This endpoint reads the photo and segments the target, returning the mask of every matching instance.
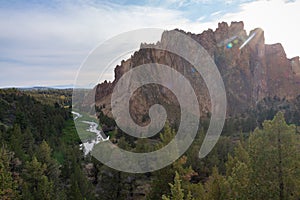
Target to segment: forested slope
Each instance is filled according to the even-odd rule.
[[[192,145],[184,155],[172,164],[158,171],[142,174],[131,174],[117,171],[107,167],[89,155],[85,157],[79,147],[80,143],[69,108],[57,101],[53,104],[38,100],[18,89],[0,90],[0,143],[0,199],[52,199],[117,199],[174,199],[178,200],[245,199],[300,199],[300,192],[300,141],[299,128],[292,123],[299,125],[299,101],[291,102],[284,99],[274,98],[265,99],[258,104],[259,109],[249,110],[247,115],[227,119],[222,135],[214,149],[203,159],[198,159],[198,153],[207,129],[208,119],[202,119],[198,134]],[[176,134],[176,127],[167,123],[162,131],[156,136],[150,139],[134,139],[116,128],[112,136],[112,142],[121,148],[135,152],[148,152],[159,149],[169,143]],[[99,113],[100,121],[107,123],[112,121]]]

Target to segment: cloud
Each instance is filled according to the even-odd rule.
[[[172,29],[179,26],[177,24],[190,24],[187,20],[183,19],[180,12],[166,9],[149,7],[135,6],[104,5],[98,6],[66,3],[61,5],[60,9],[49,10],[43,7],[35,7],[26,10],[0,8],[0,23],[2,31],[0,31],[0,66],[2,77],[0,86],[9,85],[36,85],[41,83],[41,80],[57,81],[57,84],[69,84],[70,78],[75,78],[72,73],[68,73],[69,77],[66,80],[64,70],[68,71],[72,70],[76,72],[81,63],[91,50],[106,39],[123,32],[135,29],[149,27],[160,27],[166,29]],[[32,70],[36,65],[42,70]],[[7,70],[12,67],[16,70]],[[54,76],[49,76],[49,74],[57,74]],[[18,71],[22,71],[21,75]]]
[[[73,83],[74,79],[76,75],[76,70],[63,68],[65,66],[56,66],[52,68],[52,70],[47,69],[43,66],[37,65],[36,66],[24,67],[24,64],[15,63],[11,62],[1,62],[0,64],[6,67],[1,68],[0,79],[0,87],[13,87],[36,86],[53,86],[62,84]]]
[[[211,15],[211,16],[215,16],[221,14],[223,12],[221,11],[215,11],[217,12],[213,12]]]
[[[300,40],[298,26],[300,1],[291,1],[287,2],[276,0],[268,1],[264,0],[247,3],[237,4],[229,0],[224,3],[206,0],[174,0],[148,2],[144,5],[121,5],[105,2],[98,3],[92,0],[88,1],[65,1],[57,0],[51,3],[44,4],[40,3],[35,4],[31,3],[24,5],[14,5],[8,6],[0,4],[0,61],[1,77],[0,86],[15,85],[37,85],[41,83],[51,85],[72,84],[79,67],[90,51],[99,44],[115,35],[135,29],[152,27],[166,29],[178,28],[195,33],[199,33],[209,28],[215,29],[219,21],[245,21],[245,28],[249,31],[257,27],[262,27],[265,31],[266,43],[282,42],[289,57],[295,56],[300,54],[299,48]],[[109,77],[108,73],[104,76]]]
[[[244,21],[245,27],[248,31],[257,27],[259,27],[263,29],[265,33],[265,37],[266,43],[272,44],[275,43],[282,43],[286,51],[288,57],[300,56],[300,39],[299,35],[300,31],[299,27],[300,11],[300,1],[292,1],[286,2],[282,0],[273,0],[271,1],[264,0],[243,4],[240,7],[240,11],[235,13],[228,13],[217,19],[229,22],[232,21]]]

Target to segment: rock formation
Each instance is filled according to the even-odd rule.
[[[181,30],[179,31],[191,37],[203,46],[215,62],[220,72],[224,82],[228,101],[228,107],[227,116],[233,116],[245,112],[247,109],[255,107],[258,102],[266,97],[272,97],[276,96],[281,98],[292,99],[297,97],[300,93],[300,66],[299,57],[288,59],[284,50],[281,44],[265,45],[264,31],[259,28],[252,30],[247,36],[243,22],[233,22],[229,25],[224,22],[218,24],[218,28],[214,31],[209,29],[200,34],[187,33]],[[105,82],[100,84],[95,87],[96,93],[96,105],[102,107],[104,113],[111,116],[110,100],[112,91],[117,82],[124,73],[137,66],[148,63],[158,63],[170,66],[177,70],[187,78],[191,82],[199,101],[201,116],[209,115],[210,109],[210,100],[208,91],[200,74],[194,71],[191,65],[181,58],[168,52],[164,52],[153,48],[147,49],[142,48],[133,54],[130,59],[123,61],[115,69],[115,78],[113,82]],[[180,115],[180,111],[178,103],[172,92],[165,88],[158,85],[146,85],[135,92],[131,99],[130,106],[130,111],[133,118],[137,123],[144,124],[148,123],[149,116],[148,115],[149,106],[158,103],[164,105],[168,113],[169,120],[173,120]],[[162,34],[161,41],[152,46],[168,45],[167,31]],[[255,33],[255,35],[251,41],[241,49],[239,48],[247,38]],[[227,43],[231,43],[229,47]]]

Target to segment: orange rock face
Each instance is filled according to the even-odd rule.
[[[191,37],[198,42],[204,47],[215,62],[220,72],[224,82],[228,101],[228,114],[230,116],[242,113],[248,109],[255,106],[257,102],[266,97],[272,97],[276,96],[281,98],[292,99],[297,97],[300,93],[300,66],[299,57],[288,59],[281,44],[265,45],[264,31],[259,28],[253,30],[247,36],[243,22],[233,22],[229,25],[224,22],[218,24],[218,28],[214,31],[209,29],[200,34],[185,33],[184,31],[179,31]],[[110,99],[113,88],[122,75],[131,69],[142,64],[151,63],[158,63],[170,66],[184,75],[191,82],[199,101],[201,115],[207,115],[210,111],[210,100],[208,91],[200,74],[194,71],[191,65],[181,58],[168,52],[153,49],[142,49],[132,55],[130,59],[123,61],[120,65],[115,68],[115,80],[111,83],[101,83],[95,87],[96,93],[96,104],[100,106],[105,104],[104,112],[110,115]],[[158,103],[166,106],[170,122],[180,115],[179,106],[175,96],[167,89],[161,86],[153,85],[148,85],[137,90],[131,99],[131,114],[134,120],[141,124],[147,123],[149,106]],[[168,45],[168,37],[163,32],[161,41],[152,46],[163,45]],[[251,35],[255,35],[244,47],[240,49],[242,45]]]

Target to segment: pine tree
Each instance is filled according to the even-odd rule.
[[[196,184],[190,184],[192,183],[186,185],[188,193],[187,199],[190,193],[192,196],[192,200],[205,200],[205,191],[203,186],[201,182],[200,182]]]
[[[194,200],[194,198],[192,196],[191,190],[190,192],[189,190],[186,198],[186,200]]]
[[[171,190],[172,199],[175,200],[183,200],[184,196],[183,189],[181,187],[181,182],[180,177],[177,171],[175,174],[174,182],[173,186],[172,184],[170,184]]]
[[[239,143],[235,149],[234,152],[234,158],[230,155],[228,155],[228,160],[226,164],[226,177],[231,190],[228,192],[233,199],[248,199],[250,193],[249,190],[250,179],[250,175],[252,171],[249,165],[250,163],[248,152],[245,150],[241,143]]]
[[[49,180],[45,173],[47,168],[46,164],[43,164],[38,161],[36,157],[33,157],[32,161],[30,162],[27,161],[24,168],[24,178],[25,182],[24,183],[24,187],[26,191],[24,191],[24,196],[28,198],[29,199],[33,198],[34,199],[39,199],[52,200],[54,196],[53,187],[53,182]]]
[[[83,171],[81,167],[81,163],[74,157],[72,160],[71,169],[72,172],[71,177],[71,189],[69,190],[68,197],[71,199],[77,199],[79,195],[80,196],[83,198],[91,199],[94,196],[92,184],[89,182]],[[75,195],[75,194],[79,194],[78,195]]]
[[[58,163],[55,159],[52,158],[52,150],[48,144],[44,139],[37,149],[37,157],[38,161],[47,166],[45,173],[49,180],[50,181],[54,184],[51,186],[55,192],[55,198],[58,199],[62,199],[63,192],[61,190],[60,177],[59,177],[61,173],[59,164]]]
[[[75,177],[73,175],[71,178],[71,185],[69,199],[74,200],[82,200],[83,198],[79,187]]]
[[[226,180],[223,176],[219,174],[218,170],[215,166],[213,169],[212,175],[209,178],[207,182],[205,184],[205,188],[207,192],[205,196],[206,196],[205,199],[210,200],[221,200],[228,199],[228,194],[229,188],[228,184]]]
[[[22,138],[23,142],[21,143],[23,143],[22,147],[25,153],[29,155],[31,157],[33,155],[34,149],[33,151],[34,143],[34,138],[32,133],[30,129],[28,128],[30,127],[27,127],[24,133]]]
[[[12,158],[13,154],[2,147],[1,149],[0,147],[0,199],[3,200],[16,200],[20,198],[19,192],[17,189],[18,186],[16,182],[13,178],[12,173],[9,166]]]
[[[182,187],[183,189],[187,189],[189,181],[190,181],[192,176],[198,174],[190,167],[186,166],[187,160],[187,156],[183,156],[177,160],[171,165],[159,170],[154,173],[155,178],[151,186],[151,191],[149,195],[148,196],[149,199],[157,199],[161,198],[163,194],[166,196],[170,195],[169,186],[165,183],[170,183],[172,182],[176,172],[178,173],[182,182]],[[167,122],[164,128],[164,129],[160,135],[161,141],[157,146],[157,150],[165,146],[166,145],[175,137],[176,133],[169,125]],[[178,154],[178,153],[175,149],[174,152],[170,152],[173,153]]]
[[[14,124],[11,135],[10,142],[11,148],[14,152],[16,157],[17,157],[23,160],[24,158],[24,152],[22,148],[23,137],[22,136],[21,129],[19,124]]]
[[[251,176],[251,192],[253,199],[280,199],[278,200],[287,199],[297,199],[300,195],[300,169],[299,140],[299,136],[296,135],[296,127],[293,125],[288,125],[285,121],[283,113],[279,112],[271,122],[270,120],[263,122],[263,129],[256,129],[249,139],[249,153],[252,171]]]
[[[183,190],[181,186],[181,182],[180,177],[178,173],[178,172],[175,173],[174,184],[169,183],[171,190],[171,195],[168,197],[165,195],[162,196],[162,199],[165,200],[184,200],[184,195]]]
[[[48,144],[44,139],[41,144],[39,146],[37,152],[37,157],[38,161],[46,165],[47,167],[46,171],[46,175],[52,180],[56,182],[60,181],[59,180],[60,172],[59,165],[57,161],[51,157],[52,151],[52,150]]]
[[[174,178],[175,171],[172,165],[169,165],[169,166],[154,172],[154,177],[155,177],[151,185],[151,191],[149,195],[148,193],[148,198],[151,199],[159,199],[161,198],[163,194],[169,194],[169,187],[167,183],[171,183],[173,180],[173,176]],[[165,125],[164,129],[160,135],[161,142],[156,146],[156,150],[160,149],[166,145],[173,139],[175,135],[175,131],[170,128],[168,121]]]

